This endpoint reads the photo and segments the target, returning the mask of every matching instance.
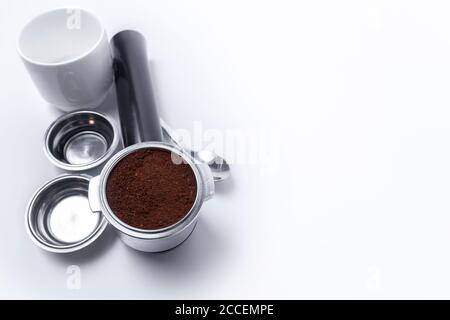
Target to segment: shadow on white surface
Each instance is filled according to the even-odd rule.
[[[216,195],[222,196],[226,196],[232,194],[234,190],[235,183],[232,174],[228,179],[215,184],[215,191]]]
[[[48,106],[51,112],[55,119],[65,114],[81,110],[89,110],[98,112],[106,114],[111,116],[115,116],[117,112],[116,104],[117,104],[116,100],[115,89],[113,85],[109,90],[104,99],[99,105],[94,107],[90,107],[80,108],[69,111],[64,111],[60,109],[54,105],[50,105]]]
[[[114,244],[118,238],[116,233],[111,226],[108,226],[100,237],[86,248],[83,249],[77,252],[66,254],[60,254],[48,253],[49,258],[57,262],[65,264],[73,264],[84,265],[93,262],[102,258],[107,252],[113,248]]]
[[[197,281],[199,278],[206,279],[211,272],[221,265],[222,261],[227,255],[227,245],[219,233],[214,231],[208,221],[200,217],[196,227],[190,237],[183,243],[177,247],[169,251],[155,254],[136,251],[130,248],[128,251],[130,259],[135,260],[135,265],[142,266],[153,282],[157,281],[163,284],[174,284],[178,285],[182,283]]]

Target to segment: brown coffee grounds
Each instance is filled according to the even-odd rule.
[[[192,168],[187,164],[176,164],[172,161],[171,152],[162,150],[149,148],[139,150],[128,155],[115,166],[109,175],[106,188],[106,195],[109,206],[117,217],[126,224],[140,229],[153,230],[168,227],[183,219],[193,206],[197,193],[197,182]]]

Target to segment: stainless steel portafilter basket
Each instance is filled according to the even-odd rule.
[[[193,230],[196,224],[200,210],[204,202],[212,198],[214,194],[214,180],[211,171],[207,165],[202,163],[197,163],[192,157],[182,150],[170,144],[159,142],[145,142],[130,146],[115,155],[104,167],[100,175],[91,179],[89,186],[89,200],[92,211],[101,213],[114,228],[118,233],[120,238],[124,243],[133,248],[140,251],[151,252],[161,252],[174,248],[186,240]],[[172,225],[163,229],[153,230],[148,230],[140,229],[127,225],[118,218],[111,209],[108,204],[106,193],[106,187],[109,175],[117,164],[127,156],[141,149],[155,149],[167,151],[178,157],[185,163],[189,164],[195,176],[197,185],[197,194],[193,205],[190,210],[183,219]]]
[[[81,249],[89,245],[93,242],[100,236],[107,226],[107,222],[103,215],[91,211],[88,199],[88,186],[91,177],[83,175],[74,175],[66,174],[55,178],[41,186],[32,197],[27,209],[25,219],[26,229],[34,243],[43,249],[51,252],[60,253],[70,253]]]
[[[119,135],[114,121],[105,115],[92,111],[78,111],[63,115],[54,121],[46,131],[44,141],[44,151],[50,161],[59,168],[72,172],[83,172],[97,168],[103,164],[118,150],[119,144]]]

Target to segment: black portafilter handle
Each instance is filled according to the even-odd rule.
[[[149,141],[162,141],[162,134],[160,121],[152,89],[146,45],[146,40],[142,34],[133,30],[126,30],[118,33],[112,38],[111,43],[114,59],[115,79],[115,83],[119,115],[124,147],[127,147],[137,143]]]

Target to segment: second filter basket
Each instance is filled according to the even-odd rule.
[[[76,111],[62,116],[53,122],[45,133],[44,150],[49,160],[55,165],[67,171],[80,172],[84,172],[98,167],[105,163],[119,148],[119,137],[117,128],[112,119],[100,113],[92,111]]]

